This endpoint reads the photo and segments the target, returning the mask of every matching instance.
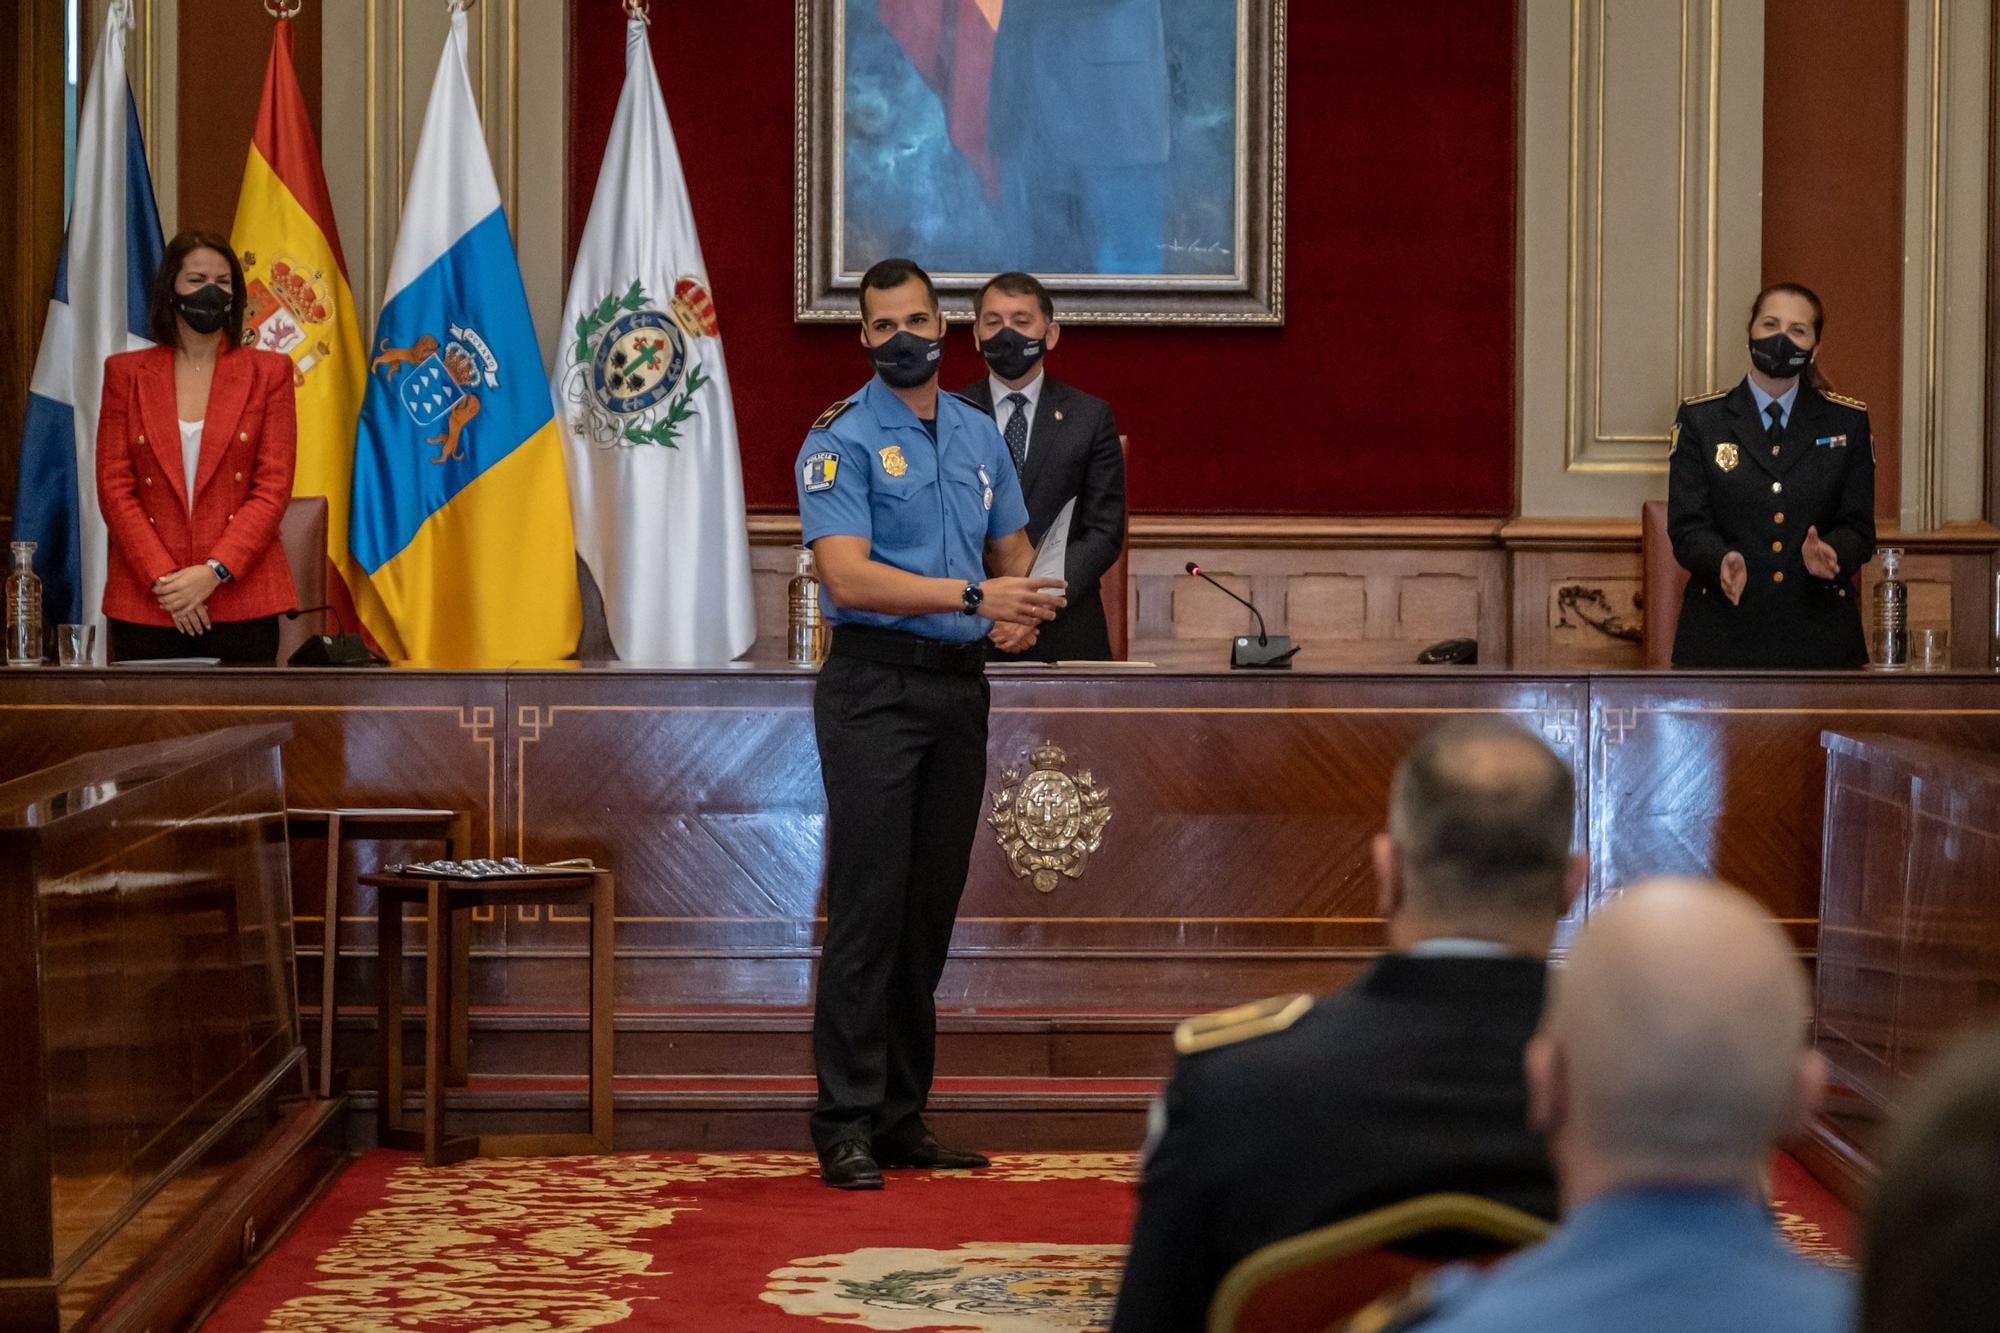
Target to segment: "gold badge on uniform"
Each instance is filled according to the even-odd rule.
[[[878,451],[884,469],[890,476],[900,478],[908,472],[908,465],[899,446],[891,445]]]
[[[1681,430],[1681,423],[1677,420],[1670,429],[1668,457],[1671,459],[1676,451]]]
[[[1725,472],[1733,471],[1739,464],[1739,453],[1737,445],[1732,442],[1725,441],[1717,444],[1715,452],[1715,462],[1718,468]]]

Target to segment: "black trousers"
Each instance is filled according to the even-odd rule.
[[[156,626],[113,619],[109,621],[111,661],[216,657],[225,665],[275,666],[279,640],[278,616],[270,616],[241,621],[217,622],[200,635],[188,636],[172,626]]]
[[[827,801],[826,929],[817,984],[813,1040],[819,1092],[811,1133],[820,1152],[850,1137],[905,1149],[926,1132],[921,1116],[933,1078],[936,1035],[934,993],[941,977],[976,834],[985,783],[989,688],[983,673],[951,673],[834,655],[819,672],[814,699],[815,728]]]

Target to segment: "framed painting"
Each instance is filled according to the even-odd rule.
[[[795,316],[801,321],[852,320],[860,277],[875,259],[905,255],[930,270],[950,312],[965,313],[977,288],[996,271],[1032,271],[1057,295],[1066,322],[1272,325],[1283,324],[1286,0],[796,0]]]

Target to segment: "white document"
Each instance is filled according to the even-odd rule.
[[[1065,579],[1067,542],[1076,501],[1073,496],[1062,508],[1046,532],[1030,572],[1030,578],[1045,578],[1060,582]]]

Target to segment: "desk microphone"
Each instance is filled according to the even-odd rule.
[[[375,655],[360,635],[349,633],[339,609],[330,603],[312,607],[290,609],[282,613],[287,620],[295,621],[302,616],[319,612],[332,612],[339,633],[332,635],[321,634],[312,636],[302,643],[288,659],[288,666],[387,666],[386,660]]]
[[[1287,635],[1269,636],[1262,615],[1256,606],[1201,570],[1195,562],[1191,561],[1185,565],[1187,573],[1208,583],[1251,611],[1257,622],[1259,631],[1254,642],[1247,636],[1238,636],[1232,641],[1231,669],[1290,669],[1292,658],[1298,650]]]

